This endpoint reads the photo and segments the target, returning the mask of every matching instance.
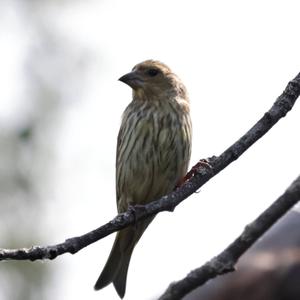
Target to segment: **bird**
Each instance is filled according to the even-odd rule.
[[[132,88],[132,100],[123,113],[117,141],[116,162],[116,196],[118,213],[122,213],[135,205],[143,205],[158,199],[174,190],[183,180],[188,168],[191,152],[192,128],[188,93],[184,85],[177,75],[173,73],[168,66],[158,60],[146,60],[134,66],[133,70],[118,79]],[[106,263],[95,285],[95,290],[99,290],[112,283],[120,298],[124,297],[126,289],[127,274],[132,252],[146,229],[155,217],[150,217],[124,229],[118,232]]]

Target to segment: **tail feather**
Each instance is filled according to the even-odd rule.
[[[126,287],[127,273],[132,253],[136,244],[139,240],[143,233],[154,217],[153,217],[139,223],[136,227],[132,226],[126,228],[118,232],[116,236],[115,241],[107,261],[94,287],[97,291],[112,283],[121,299],[125,296]]]
[[[115,241],[111,251],[108,259],[94,287],[95,290],[99,290],[103,288],[109,284],[112,283],[117,274],[121,264],[121,259],[122,255],[121,250],[119,243],[119,233],[118,233],[115,239]]]
[[[127,253],[124,253],[117,273],[113,281],[113,284],[120,298],[123,298],[125,294],[126,290],[126,285],[128,269],[131,257],[134,247],[132,247],[125,252]]]

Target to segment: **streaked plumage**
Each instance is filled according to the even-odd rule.
[[[123,212],[127,210],[129,205],[144,204],[155,200],[172,191],[186,174],[190,157],[191,147],[191,124],[189,112],[189,101],[185,87],[176,75],[163,63],[151,60],[147,60],[135,66],[131,72],[119,79],[133,88],[133,99],[124,112],[118,138],[116,164],[116,187],[118,212]],[[96,290],[101,289],[112,282],[121,299],[125,295],[127,273],[132,251],[147,227],[154,218],[150,218],[118,232],[108,260],[100,276],[95,285]]]

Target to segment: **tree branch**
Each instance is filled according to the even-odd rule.
[[[177,189],[169,194],[144,206],[135,206],[134,209],[129,209],[124,213],[118,215],[108,223],[96,229],[81,236],[71,238],[60,244],[49,246],[35,246],[30,248],[14,249],[0,249],[0,260],[9,260],[7,259],[22,260],[53,259],[60,255],[67,253],[73,254],[79,251],[83,248],[103,238],[112,233],[122,229],[138,221],[163,211],[173,211],[176,206],[193,193],[232,162],[241,156],[247,149],[267,132],[283,117],[291,110],[300,93],[300,73],[289,83],[283,93],[275,102],[268,112],[242,137],[219,156],[210,159],[211,168],[201,168],[193,167],[194,171],[192,172],[193,176]]]
[[[282,196],[281,196],[255,220],[251,224],[247,225],[245,229],[241,235],[223,251],[217,256],[213,258],[201,267],[192,271],[182,280],[172,283],[165,292],[158,300],[179,300],[193,290],[207,282],[210,279],[214,278],[219,275],[234,271],[234,266],[242,255],[277,221],[291,208],[300,200],[300,175],[290,186]]]

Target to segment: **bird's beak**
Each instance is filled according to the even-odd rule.
[[[126,74],[119,78],[119,82],[120,81],[128,85],[133,89],[141,88],[144,82],[142,76],[135,71],[133,71],[131,72]]]

